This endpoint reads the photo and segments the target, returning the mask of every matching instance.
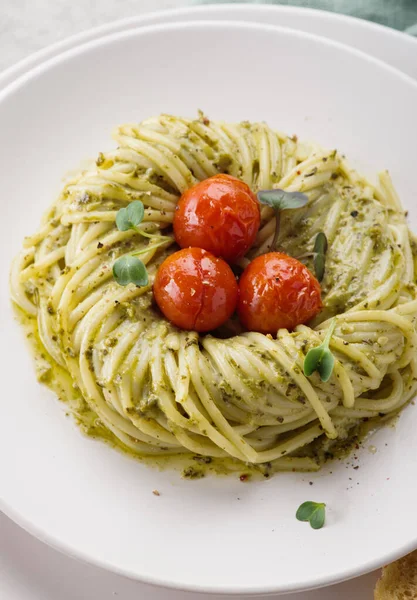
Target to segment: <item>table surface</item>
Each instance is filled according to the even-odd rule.
[[[24,0],[0,0],[0,71],[36,51],[76,33],[119,19],[135,16],[147,12],[172,8],[192,4],[192,0],[116,0],[100,0],[99,2],[87,0],[38,0],[31,2]]]
[[[91,600],[130,600],[144,598],[148,600],[219,600],[227,596],[205,596],[153,587],[135,582],[69,558],[45,545],[28,534],[0,513],[0,598],[12,600],[81,600],[85,598]],[[80,0],[37,0],[31,4],[25,0],[2,0],[0,7],[0,71],[8,67],[37,50],[71,35],[113,20],[136,15],[153,10],[173,8],[193,1],[161,0],[103,0],[96,2]],[[280,600],[346,600],[370,600],[378,573],[373,573],[356,580],[321,590],[288,596],[279,596]]]

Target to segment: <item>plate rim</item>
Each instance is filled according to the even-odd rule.
[[[368,573],[402,556],[415,549],[417,542],[417,538],[381,557],[369,561],[359,569],[354,567],[330,576],[322,575],[315,580],[303,583],[301,587],[297,584],[291,584],[281,587],[266,585],[241,588],[237,585],[202,584],[198,585],[158,578],[152,575],[140,574],[136,571],[118,566],[105,559],[94,557],[56,537],[48,531],[40,528],[22,513],[15,509],[0,495],[0,510],[24,529],[51,547],[69,556],[128,578],[156,586],[184,591],[214,594],[224,594],[242,596],[280,594],[306,591],[330,586]],[[136,35],[157,33],[169,30],[215,27],[249,30],[258,30],[290,34],[300,38],[307,38],[325,45],[338,48],[375,65],[379,68],[392,73],[398,78],[403,79],[417,91],[417,80],[385,62],[362,51],[337,41],[318,35],[282,26],[238,21],[201,20],[197,21],[176,22],[152,24],[112,33],[86,42],[50,58],[19,77],[0,91],[0,103],[11,94],[23,87],[29,81],[46,71],[72,57],[82,53],[90,48],[94,48],[115,40],[132,37]]]
[[[211,14],[244,11],[250,13],[270,13],[274,12],[283,14],[308,15],[316,19],[335,21],[341,23],[345,22],[368,31],[375,31],[409,44],[417,50],[417,37],[381,24],[352,16],[315,8],[285,5],[224,3],[220,5],[208,4],[196,6],[188,5],[166,10],[155,10],[139,15],[132,16],[105,23],[68,36],[28,55],[0,72],[0,88],[8,86],[15,79],[51,58],[78,46],[114,33],[145,26],[163,24],[167,18],[179,17],[179,21],[167,21],[171,22],[179,22],[182,15],[199,16],[200,12],[205,16],[201,20],[209,21]],[[333,40],[317,33],[305,32],[322,37]],[[152,23],[157,18],[162,21]],[[291,26],[287,28],[296,30]],[[287,27],[279,25],[272,26]]]

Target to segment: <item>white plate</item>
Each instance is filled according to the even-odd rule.
[[[384,26],[357,18],[325,11],[300,7],[288,6],[248,5],[225,4],[219,5],[187,7],[151,13],[119,20],[79,33],[36,52],[0,73],[0,87],[7,85],[27,71],[59,53],[105,35],[146,25],[179,21],[198,20],[226,20],[255,22],[288,27],[311,33],[353,46],[401,70],[412,77],[417,78],[417,38]]]
[[[0,94],[0,130],[5,141],[0,148],[3,202],[7,203],[0,229],[3,246],[0,261],[4,287],[0,301],[2,338],[0,372],[2,384],[0,453],[2,504],[6,513],[37,536],[68,553],[142,581],[193,590],[238,593],[286,592],[316,587],[364,573],[416,547],[417,527],[411,517],[417,498],[415,454],[417,450],[416,419],[412,406],[404,412],[395,431],[386,429],[375,436],[376,456],[363,451],[358,472],[338,462],[315,476],[293,474],[278,476],[269,482],[245,485],[236,480],[210,478],[195,482],[181,481],[176,473],[151,470],[97,442],[84,438],[64,415],[64,409],[49,392],[37,384],[20,330],[12,320],[5,286],[10,260],[19,247],[23,235],[33,230],[41,212],[55,194],[62,174],[81,159],[111,145],[108,135],[114,123],[142,118],[163,111],[189,115],[201,106],[215,119],[264,119],[272,125],[345,151],[359,168],[369,172],[388,166],[416,226],[417,220],[414,178],[417,84],[408,77],[366,55],[330,41],[291,30],[255,25],[226,23],[189,23],[142,28],[103,38],[73,50],[33,70]],[[327,527],[317,532],[294,519],[295,508],[305,499],[324,500],[329,506]],[[163,494],[158,498],[151,494],[156,487]]]
[[[0,87],[52,56],[86,41],[94,39],[109,33],[135,28],[136,26],[180,20],[227,19],[282,25],[321,35],[337,41],[352,42],[355,46],[417,78],[417,39],[394,30],[361,20],[316,10],[290,6],[242,5],[230,5],[190,7],[134,17],[113,22],[73,36],[31,55],[0,74]],[[35,542],[9,523],[5,524],[8,518],[0,515],[0,539],[7,538],[0,548],[0,557],[3,548],[3,561],[0,565],[0,569],[3,573],[0,590],[10,600],[15,598],[31,600],[41,595],[46,600],[46,587],[48,598],[56,598],[57,594],[68,599],[88,595],[104,599],[117,593],[125,598],[136,598],[144,594],[150,599],[184,598],[183,592],[170,592],[130,581],[53,553],[44,545]],[[312,600],[334,599],[336,593],[341,600],[348,599],[364,600],[370,598],[377,575],[371,574],[338,585],[337,590],[332,586],[320,591],[291,595],[294,600],[308,597]],[[61,583],[62,579],[72,583],[64,590]],[[48,569],[39,569],[43,565],[48,565]],[[10,552],[11,544],[15,552]],[[50,570],[51,560],[54,564]]]
[[[194,593],[151,586],[129,579],[70,558],[50,548],[25,532],[0,513],[0,599],[5,600],[230,600],[230,596]],[[268,600],[336,600],[370,600],[379,574],[375,572],[334,586],[312,591],[280,596],[267,596]]]

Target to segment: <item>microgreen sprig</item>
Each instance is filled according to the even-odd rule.
[[[141,201],[137,200],[137,201],[130,202],[128,206],[120,209],[117,213],[116,218],[116,225],[120,232],[126,231],[130,229],[136,230],[136,227],[143,221],[144,215],[144,206]]]
[[[149,279],[146,267],[142,261],[137,256],[164,245],[169,241],[171,241],[171,237],[152,234],[137,228],[143,220],[144,216],[144,204],[140,201],[133,201],[126,207],[119,210],[116,216],[116,225],[119,231],[123,232],[132,229],[144,237],[155,240],[155,243],[150,244],[144,248],[134,252],[130,255],[123,256],[117,259],[113,265],[113,274],[114,278],[119,285],[125,286],[131,283],[141,287],[148,285]]]
[[[319,503],[311,501],[306,501],[300,505],[296,513],[297,520],[305,522],[309,522],[311,527],[314,529],[318,529],[322,528],[325,522],[325,513],[326,503]]]
[[[276,220],[274,236],[270,247],[271,251],[275,251],[279,234],[281,211],[289,209],[296,209],[305,206],[308,201],[308,197],[304,194],[300,192],[290,192],[280,189],[274,189],[270,190],[262,190],[257,193],[258,200],[262,204],[270,206],[274,209]]]
[[[142,261],[133,255],[128,256],[124,256],[115,261],[113,268],[113,275],[118,284],[122,286],[125,286],[132,282],[137,286],[144,286],[148,285],[148,275],[146,267]]]
[[[331,323],[326,334],[324,341],[318,346],[309,350],[304,360],[304,364],[303,368],[305,376],[309,377],[316,371],[318,372],[320,377],[323,382],[327,382],[329,380],[334,368],[335,359],[329,347],[330,341],[336,325],[336,319],[334,318]]]

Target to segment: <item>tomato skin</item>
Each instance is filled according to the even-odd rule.
[[[213,330],[228,320],[235,310],[238,296],[238,287],[235,276],[226,262],[201,248],[187,248],[179,251],[168,257],[160,266],[155,279],[153,288],[155,300],[166,318],[179,328],[201,332]]]
[[[192,246],[203,248],[215,255],[221,257],[229,262],[234,262],[245,254],[254,243],[260,223],[260,212],[259,203],[256,197],[245,183],[229,175],[219,174],[202,181],[185,192],[181,197],[177,205],[173,222],[174,233],[177,243],[183,248]]]
[[[239,289],[238,314],[241,322],[248,330],[262,333],[275,335],[280,328],[293,329],[298,325],[306,322],[318,314],[322,306],[320,284],[307,268],[299,261],[282,253],[273,252],[256,257],[247,267],[240,278]]]

